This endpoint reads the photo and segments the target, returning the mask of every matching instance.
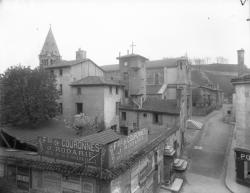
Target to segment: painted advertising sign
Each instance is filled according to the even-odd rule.
[[[102,145],[78,140],[62,139],[55,138],[51,139],[47,137],[38,137],[38,141],[39,147],[38,145],[40,155],[46,156],[67,161],[77,162],[78,163],[91,165],[95,166],[99,166],[101,161],[101,155]]]
[[[242,150],[236,148],[235,150],[237,159],[239,159],[245,161],[250,161],[250,153],[242,151]]]
[[[119,164],[120,161],[125,159],[129,157],[127,156],[134,152],[139,148],[146,144],[148,141],[148,130],[146,129],[142,129],[126,137],[122,138],[119,140],[109,145],[109,166],[112,167],[118,164]]]

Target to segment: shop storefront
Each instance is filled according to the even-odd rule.
[[[51,171],[46,171],[31,169],[27,167],[21,167],[13,165],[7,165],[6,169],[7,168],[5,176],[10,183],[16,185],[19,193],[76,193],[94,193],[98,192],[98,188],[96,179],[88,177],[72,176],[65,176],[59,173]]]
[[[141,130],[107,145],[103,144],[89,142],[85,141],[60,139],[54,138],[50,139],[46,137],[38,137],[39,147],[38,153],[23,151],[24,150],[7,151],[6,147],[1,150],[5,152],[4,156],[0,156],[0,176],[4,176],[7,180],[18,188],[18,193],[154,193],[158,187],[164,180],[164,150],[167,138],[172,136],[175,130],[166,131],[156,136],[148,143],[148,132],[146,128]]]
[[[236,176],[236,180],[237,182],[245,185],[250,186],[250,150],[241,148],[235,148],[235,156]]]

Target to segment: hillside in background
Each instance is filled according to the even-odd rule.
[[[192,65],[192,71],[191,78],[193,83],[197,85],[204,85],[212,83],[212,84],[219,85],[220,89],[224,91],[224,93],[225,97],[229,97],[233,94],[234,90],[234,88],[232,84],[231,83],[231,79],[236,76],[237,76],[238,70],[238,66],[235,64],[209,64],[207,65],[203,64],[205,65]],[[246,72],[250,72],[250,68],[248,70],[246,66]]]
[[[238,72],[238,65],[236,64],[222,64],[215,63],[211,64],[207,64],[197,65],[192,65],[192,68],[198,70],[215,73],[217,74],[224,75],[237,76]],[[250,73],[250,69],[247,68],[247,66],[245,66],[245,71],[246,71]]]

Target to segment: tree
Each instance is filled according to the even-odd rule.
[[[216,59],[216,63],[227,64],[228,64],[228,59],[225,58],[221,56],[219,56],[214,59]]]
[[[73,122],[65,120],[64,121],[65,125],[67,128],[76,130],[76,134],[80,136],[84,136],[94,134],[92,133],[100,132],[104,130],[105,130],[105,124],[103,120],[98,120],[98,117],[91,117],[83,113],[80,114],[76,115],[75,114],[73,121]]]
[[[58,106],[56,101],[58,98],[58,92],[56,88],[56,82],[55,77],[42,69],[36,67],[33,71],[30,67],[18,66],[11,67],[2,75],[1,80],[1,90],[2,94],[1,101],[2,109],[1,122],[17,126],[26,125],[34,125],[54,117],[57,113]]]

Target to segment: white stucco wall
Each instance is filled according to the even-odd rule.
[[[167,80],[166,79],[167,84],[176,84],[177,82],[177,77],[178,79],[177,74],[177,67],[175,68],[167,68],[166,72],[167,74],[165,76]]]
[[[77,87],[72,87],[72,101],[71,105],[72,111],[71,117],[72,116],[76,114],[76,103],[83,103],[83,113],[91,117],[92,118],[98,117],[98,121],[100,121],[104,120],[104,87],[102,86],[92,86],[90,87],[81,87],[81,95],[77,95]]]
[[[238,85],[236,85],[235,90],[236,91],[235,102],[236,121],[237,126],[241,128],[250,128],[250,85],[242,84]]]
[[[103,71],[90,61],[86,61],[72,66],[70,67],[59,68],[49,69],[47,70],[53,70],[56,77],[57,85],[58,90],[60,88],[60,84],[62,84],[63,88],[63,93],[59,100],[58,101],[59,103],[63,103],[63,117],[69,120],[72,120],[72,115],[74,115],[75,111],[75,106],[72,100],[72,93],[70,84],[74,81],[79,80],[87,76],[103,76]],[[61,70],[62,68],[63,72],[62,76],[59,75],[60,68]]]
[[[108,127],[112,126],[113,125],[117,125],[117,129],[119,126],[119,114],[120,113],[116,114],[116,102],[121,102],[123,94],[123,91],[121,87],[117,87],[118,89],[118,94],[116,94],[116,86],[112,86],[112,94],[110,93],[109,88],[107,85],[104,90],[104,118],[105,126]]]

